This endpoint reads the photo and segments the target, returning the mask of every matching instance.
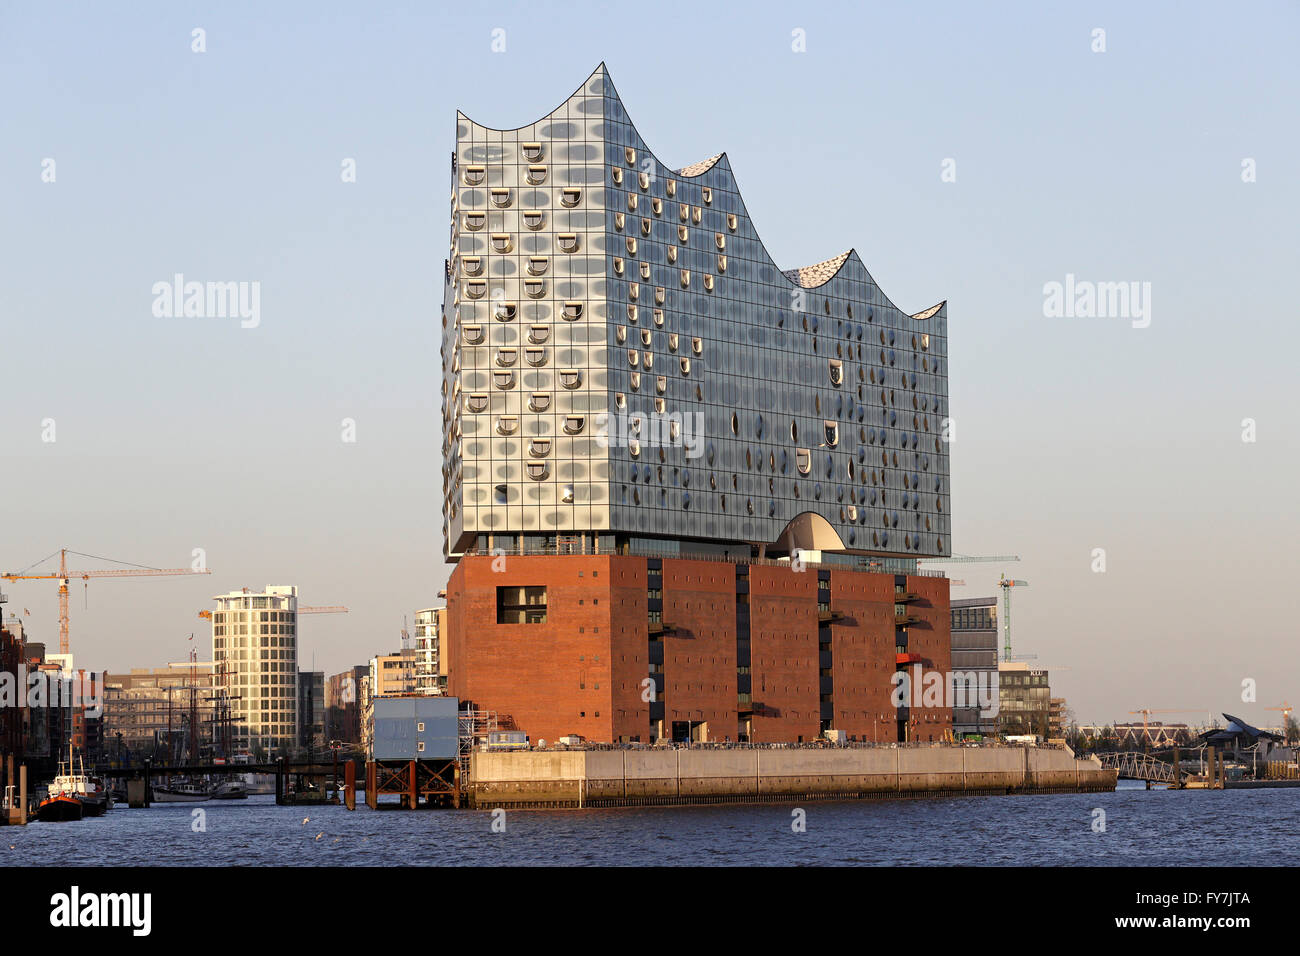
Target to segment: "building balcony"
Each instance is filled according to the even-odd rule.
[[[920,600],[921,596],[917,592],[903,591],[895,591],[894,596],[894,603],[899,604],[910,603]]]
[[[648,626],[649,634],[654,635],[660,635],[673,632],[677,629],[674,624],[662,621],[649,621]]]
[[[906,652],[904,653],[896,653],[896,666],[903,666],[915,663],[922,663],[924,659],[921,654],[912,652]]]
[[[896,609],[894,617],[894,622],[895,626],[904,626],[920,622],[921,618],[912,612],[904,610],[902,611]]]
[[[821,624],[838,622],[843,619],[843,612],[837,610],[833,610],[825,606],[819,606],[818,611],[818,620]]]

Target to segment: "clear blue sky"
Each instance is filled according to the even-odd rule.
[[[1297,615],[1296,220],[1300,183],[1296,4],[1124,4],[510,4],[174,3],[38,5],[0,6],[0,396],[0,567],[18,569],[61,546],[154,566],[185,566],[202,546],[215,573],[207,578],[101,582],[73,588],[72,637],[80,666],[115,669],[184,659],[192,630],[209,650],[198,609],[229,588],[294,582],[306,603],[350,605],[352,614],[304,619],[301,665],[336,671],[396,646],[403,615],[432,603],[448,572],[440,560],[438,329],[455,109],[498,128],[526,124],[554,108],[604,59],[631,115],[662,160],[675,167],[728,150],[749,209],[778,263],[794,268],[855,247],[888,295],[904,309],[949,299],[955,549],[1022,555],[1020,565],[957,565],[955,597],[990,594],[1001,570],[1031,582],[1014,607],[1016,645],[1049,667],[1081,720],[1116,720],[1141,707],[1230,712],[1275,723],[1264,707],[1300,694]],[[261,324],[153,317],[151,286],[179,272],[196,279],[261,281]],[[1152,283],[1150,328],[1119,319],[1044,318],[1043,285],[1066,278]],[[56,642],[55,588],[46,582],[5,586],[36,638]],[[1241,703],[1242,679],[1259,681],[1259,705]],[[341,419],[357,420],[356,444],[340,441]],[[1090,571],[1095,547],[1107,549],[1107,573]],[[357,183],[339,181],[346,157],[356,158]],[[193,28],[206,30],[206,53],[191,52]],[[1257,420],[1258,441],[1240,441],[1246,417]],[[1244,158],[1256,160],[1257,182],[1241,182]],[[1094,28],[1106,30],[1106,53],[1092,53]],[[791,51],[794,29],[806,31],[806,53]],[[57,442],[41,441],[45,418],[55,419]],[[41,182],[44,159],[55,159],[56,182]],[[496,27],[505,29],[506,52],[490,51]],[[940,181],[946,158],[956,160],[956,182]]]

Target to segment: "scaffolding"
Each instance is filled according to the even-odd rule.
[[[478,745],[486,741],[488,734],[496,731],[517,729],[513,718],[509,715],[499,715],[496,711],[476,710],[471,708],[460,711],[459,718],[458,760],[462,787],[469,778],[471,755]]]

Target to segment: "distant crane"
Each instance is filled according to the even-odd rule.
[[[1014,555],[972,556],[955,554],[949,557],[917,558],[917,564],[987,563],[994,562],[1019,562],[1020,558]]]
[[[1002,576],[998,582],[1003,591],[1004,612],[1003,617],[1004,645],[1004,660],[1011,661],[1011,590],[1016,587],[1028,587],[1028,582],[1023,580],[1011,579]]]
[[[296,609],[298,614],[338,613],[348,613],[350,609],[345,606],[300,606]],[[212,611],[205,609],[198,612],[198,617],[207,620],[211,620]]]
[[[202,574],[211,574],[210,569],[196,570],[192,568],[172,569],[162,569],[136,565],[123,569],[84,571],[70,571],[67,567],[66,556],[69,552],[81,557],[121,564],[129,563],[81,553],[62,548],[57,553],[61,559],[58,573],[27,574],[27,570],[53,558],[54,553],[17,573],[0,573],[0,580],[59,580],[59,642],[60,654],[70,654],[69,629],[69,582],[72,577],[80,577],[88,588],[88,579],[93,578]]]
[[[1268,710],[1282,711],[1283,715],[1283,723],[1282,727],[1285,743],[1290,744],[1288,722],[1293,709],[1289,702],[1284,701],[1281,706],[1264,708]]]

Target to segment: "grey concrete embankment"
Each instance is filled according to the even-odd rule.
[[[928,795],[1113,791],[1117,771],[1104,769],[1096,759],[1078,759],[1070,750],[1061,747],[911,746],[892,747],[541,751],[473,754],[468,791],[471,806],[528,808],[779,802],[834,799],[920,797]]]

